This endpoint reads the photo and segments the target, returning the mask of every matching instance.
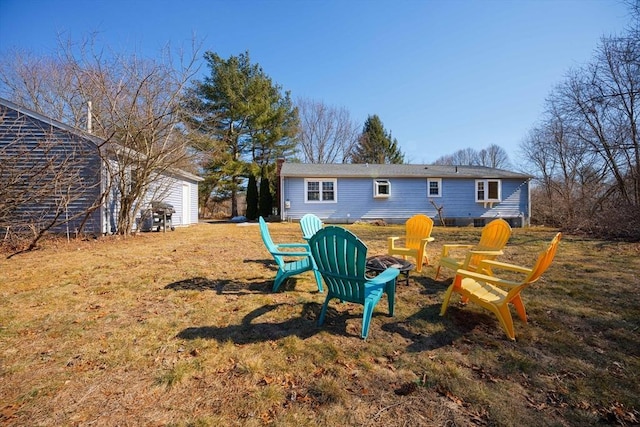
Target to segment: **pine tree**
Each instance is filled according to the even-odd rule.
[[[258,215],[258,190],[256,178],[253,174],[250,174],[248,180],[246,196],[247,209],[246,210],[246,216],[248,220],[253,220],[257,219]]]
[[[351,158],[352,163],[392,164],[400,164],[404,163],[404,155],[399,148],[397,139],[391,137],[391,132],[386,132],[381,120],[376,114],[368,117],[364,124],[363,131],[359,138],[358,143]]]
[[[260,215],[266,218],[272,214],[273,197],[272,196],[268,177],[262,176],[260,184],[259,205],[259,209]]]
[[[212,52],[205,52],[205,58],[211,74],[200,81],[195,81],[186,93],[183,106],[185,110],[184,120],[188,127],[191,140],[199,143],[193,145],[204,158],[210,157],[216,168],[207,168],[206,173],[210,174],[219,187],[213,190],[220,194],[227,194],[231,200],[231,216],[237,216],[237,194],[243,190],[242,186],[253,162],[263,168],[276,163],[276,159],[291,151],[295,146],[294,140],[298,125],[298,116],[288,91],[283,92],[281,86],[274,83],[258,64],[252,64],[248,52],[225,59]]]

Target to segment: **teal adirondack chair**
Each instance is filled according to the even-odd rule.
[[[365,277],[366,267],[367,247],[361,240],[348,230],[337,226],[327,226],[316,232],[309,240],[310,249],[318,270],[322,276],[328,289],[327,296],[318,319],[318,325],[322,325],[324,321],[330,300],[335,298],[363,305],[362,338],[367,338],[373,310],[383,294],[387,293],[389,315],[393,317],[396,279],[400,271],[395,268],[389,268],[374,278]]]
[[[278,271],[271,291],[276,292],[280,286],[287,278],[309,271],[313,271],[319,292],[323,292],[322,280],[319,273],[316,269],[310,253],[308,244],[302,243],[287,243],[275,244],[272,239],[266,223],[261,216],[259,221],[261,236],[266,247],[273,257],[278,266]]]
[[[320,218],[313,214],[305,214],[300,221],[300,225],[304,239],[308,241],[317,231],[323,228],[323,224]]]

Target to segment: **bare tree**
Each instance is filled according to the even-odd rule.
[[[477,158],[478,156],[479,165],[494,168],[502,169],[506,169],[511,166],[508,155],[504,149],[496,144],[493,144],[485,149],[481,149],[478,153]]]
[[[305,163],[346,163],[350,157],[353,149],[358,142],[359,128],[351,119],[347,109],[328,106],[321,102],[302,98],[296,102],[300,119],[300,125],[298,135],[298,144],[301,160]]]
[[[464,149],[461,149],[450,155],[446,155],[439,158],[433,164],[440,165],[461,165],[470,166],[479,165],[480,161],[479,159],[478,152],[472,148],[468,148]]]
[[[559,88],[554,100],[563,116],[571,123],[573,134],[590,150],[598,155],[614,181],[618,192],[626,204],[640,205],[640,142],[638,131],[638,121],[640,112],[640,42],[624,39],[604,39],[596,60],[584,69],[574,70],[568,78]]]
[[[497,145],[493,144],[485,149],[478,151],[472,148],[461,149],[450,155],[441,156],[433,164],[440,165],[454,165],[477,166],[483,166],[504,169],[509,168],[511,165],[508,155],[504,149]]]
[[[571,223],[577,228],[589,227],[591,215],[587,212],[598,205],[598,200],[603,196],[606,175],[603,169],[597,167],[597,158],[574,138],[561,117],[554,115],[554,111],[550,109],[548,120],[531,132],[521,145],[522,154],[528,159],[529,169],[536,178],[537,184],[533,193],[533,216],[539,222],[554,226],[563,227]]]
[[[543,216],[556,225],[584,230],[606,236],[640,239],[640,136],[638,126],[640,115],[640,38],[636,3],[635,23],[625,36],[603,38],[592,61],[585,66],[572,70],[567,77],[551,94],[547,101],[547,118],[525,143],[523,147],[526,157],[539,170],[542,200],[537,204],[546,208]]]
[[[149,197],[162,197],[163,186],[160,180],[164,173],[174,169],[188,167],[188,144],[181,131],[180,122],[180,101],[185,87],[196,72],[197,45],[193,44],[190,53],[173,52],[169,46],[160,53],[159,59],[151,60],[132,55],[123,55],[96,49],[95,39],[91,38],[79,44],[60,41],[58,56],[38,58],[25,54],[16,54],[0,63],[0,93],[15,102],[75,127],[87,126],[90,118],[91,132],[105,141],[100,148],[111,178],[105,192],[105,197],[117,198],[117,217],[114,228],[117,233],[127,235],[132,232],[135,219],[147,205]],[[92,108],[90,117],[86,113],[89,101]]]

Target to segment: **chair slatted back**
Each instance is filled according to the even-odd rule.
[[[422,239],[430,237],[433,227],[433,220],[424,214],[417,214],[407,220],[405,226],[405,246],[414,249],[419,249]]]
[[[309,241],[311,252],[316,262],[317,269],[321,274],[331,294],[337,295],[344,300],[357,303],[363,303],[365,296],[364,285],[367,280],[365,276],[366,268],[367,247],[360,239],[348,230],[337,226],[327,226],[316,232]]]
[[[492,221],[483,228],[480,239],[477,245],[474,249],[479,250],[502,250],[506,245],[511,235],[512,230],[509,224],[503,219],[499,218]],[[482,260],[488,258],[485,256],[472,254],[467,265],[476,268]]]
[[[305,214],[300,221],[300,225],[304,239],[308,240],[319,230],[323,227],[322,219],[313,214]]]

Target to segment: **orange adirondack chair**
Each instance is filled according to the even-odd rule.
[[[396,242],[401,237],[388,237],[388,254],[401,256],[404,260],[408,256],[415,258],[416,262],[415,271],[421,272],[423,264],[429,265],[429,261],[425,250],[428,242],[435,241],[431,234],[433,227],[433,220],[424,214],[417,214],[408,219],[405,224],[404,247],[400,246],[396,246]]]
[[[509,304],[513,304],[521,320],[527,324],[526,311],[521,296],[521,291],[538,280],[547,269],[553,261],[562,234],[558,232],[547,248],[541,252],[533,268],[528,268],[492,260],[482,260],[477,272],[458,269],[453,282],[446,291],[440,314],[445,316],[452,292],[459,293],[464,300],[469,300],[494,313],[497,317],[503,330],[511,340],[515,340],[515,332]],[[478,271],[489,271],[493,269],[502,269],[526,275],[522,281],[507,280],[491,275],[483,274]]]
[[[494,259],[498,256],[503,254],[503,249],[511,235],[511,227],[504,219],[495,219],[485,226],[482,231],[480,239],[477,245],[455,244],[447,244],[443,245],[440,261],[436,272],[435,279],[437,280],[442,266],[456,271],[462,269],[472,271],[476,271],[481,261]],[[452,256],[452,252],[460,252],[462,251],[466,252],[463,257]]]

